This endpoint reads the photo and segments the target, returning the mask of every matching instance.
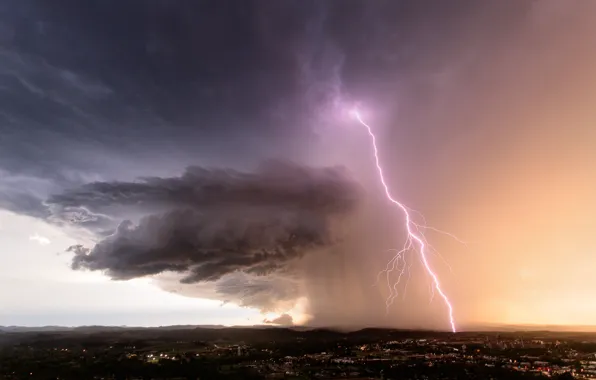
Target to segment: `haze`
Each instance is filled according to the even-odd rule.
[[[499,324],[586,326],[596,319],[595,241],[596,189],[596,111],[591,102],[596,96],[596,45],[596,3],[590,0],[488,1],[229,1],[56,1],[14,0],[0,7],[0,325],[82,325],[253,324],[266,323],[356,327],[374,326],[449,329],[444,304],[429,292],[429,278],[414,255],[408,285],[386,312],[387,284],[374,282],[404,238],[403,215],[388,205],[376,174],[369,137],[348,113],[356,105],[378,135],[380,154],[392,191],[401,201],[425,216],[427,225],[453,233],[467,245],[428,229],[427,238],[440,253],[430,260],[453,304],[459,329]]]

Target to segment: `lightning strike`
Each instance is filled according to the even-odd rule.
[[[395,298],[398,296],[397,287],[406,268],[409,268],[405,259],[405,255],[412,248],[417,248],[417,252],[420,260],[431,279],[433,287],[440,296],[444,302],[448,310],[448,317],[452,332],[456,332],[455,321],[453,315],[453,307],[448,297],[442,289],[438,277],[432,269],[428,261],[427,252],[429,248],[423,233],[420,232],[421,226],[411,220],[410,211],[405,205],[398,201],[393,197],[384,177],[384,172],[380,162],[378,148],[376,142],[376,137],[371,128],[362,118],[357,110],[353,110],[352,114],[363,127],[365,127],[371,139],[379,179],[384,189],[387,199],[396,206],[404,213],[405,219],[405,225],[407,233],[407,239],[403,249],[397,252],[385,269],[379,275],[385,271],[390,286],[389,278],[390,273],[397,270],[401,267],[398,278],[394,285],[389,287],[391,292],[386,302],[387,306],[391,305]]]

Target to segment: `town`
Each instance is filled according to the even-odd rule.
[[[330,330],[301,330],[268,327],[258,328],[125,329],[112,331],[84,330],[52,332],[7,332],[0,334],[2,345],[0,353],[0,379],[299,379],[444,379],[587,378],[596,378],[596,341],[592,335],[582,334],[542,332],[476,333],[460,333],[456,334],[368,329],[347,333]]]

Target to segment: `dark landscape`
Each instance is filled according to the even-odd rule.
[[[70,328],[50,326],[37,328],[17,327],[2,327],[0,334],[1,379],[263,379],[272,378],[295,379],[452,379],[461,378],[492,379],[596,377],[596,333],[535,331],[467,332],[455,333],[381,329],[371,328],[348,332],[331,329],[288,328],[265,326],[243,327],[205,326],[171,326],[155,328],[138,328],[93,326]]]

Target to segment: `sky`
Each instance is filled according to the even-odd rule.
[[[447,310],[414,250],[406,254],[408,272],[394,288],[399,273],[382,273],[406,237],[403,214],[384,198],[369,136],[349,111],[357,109],[376,134],[380,160],[392,194],[410,208],[415,222],[432,227],[422,231],[435,249],[428,259],[453,307],[457,328],[503,324],[590,325],[596,318],[595,276],[596,178],[591,163],[596,161],[595,61],[596,3],[590,0],[452,0],[238,1],[66,0],[6,0],[0,6],[0,325],[47,325],[300,324],[356,328],[370,326],[449,329]],[[392,289],[400,293],[387,308]],[[454,234],[463,243],[432,228]]]

